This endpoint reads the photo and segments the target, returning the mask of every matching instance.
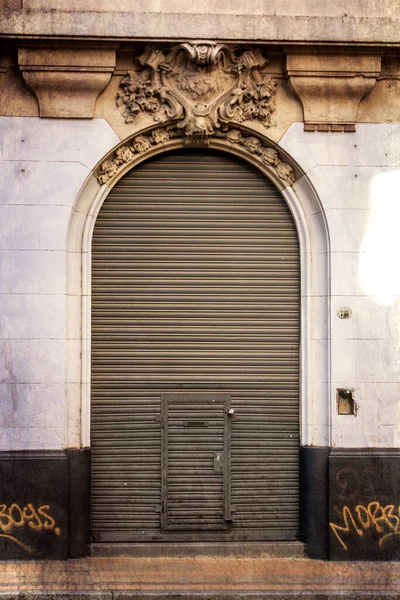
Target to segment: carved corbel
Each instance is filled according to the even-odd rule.
[[[341,54],[317,52],[305,52],[288,49],[287,54],[287,73],[292,87],[302,103],[304,114],[304,130],[309,131],[355,131],[357,112],[358,106],[361,100],[374,86],[379,75],[381,66],[381,57],[376,54]]]
[[[76,118],[93,118],[96,99],[100,93],[107,85],[115,68],[115,48],[104,49],[61,47],[56,48],[40,47],[20,47],[18,51],[18,63],[24,79],[27,84],[36,94],[39,105],[39,113],[41,117]]]

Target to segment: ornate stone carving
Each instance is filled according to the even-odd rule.
[[[281,160],[278,153],[274,148],[265,146],[262,143],[256,136],[244,136],[240,130],[236,129],[228,129],[227,131],[219,133],[218,136],[224,137],[230,143],[242,146],[250,153],[255,155],[262,163],[275,170],[279,178],[282,181],[288,185],[292,185],[295,180],[295,174],[293,168],[288,164]]]
[[[98,181],[102,184],[107,183],[116,175],[121,168],[135,160],[135,158],[155,146],[163,144],[175,135],[171,126],[170,128],[159,128],[155,129],[148,135],[141,134],[136,136],[126,144],[118,148],[115,152],[113,157],[103,162],[97,174]]]
[[[165,128],[157,128],[146,134],[139,134],[127,143],[116,150],[113,156],[102,163],[97,173],[98,181],[102,184],[108,184],[125,166],[134,162],[137,157],[157,146],[163,145],[172,138],[185,137],[184,132],[175,126],[170,126]],[[221,131],[216,132],[216,138],[223,139],[232,144],[241,146],[263,164],[274,170],[281,181],[287,185],[293,185],[295,178],[294,170],[290,165],[282,161],[278,153],[274,148],[266,146],[255,136],[244,136],[240,130],[226,127]],[[207,145],[207,141],[203,140],[200,145]]]
[[[177,45],[165,50],[153,45],[148,45],[142,55],[137,59],[142,68],[138,71],[130,71],[121,81],[122,90],[118,94],[117,105],[125,107],[123,115],[127,123],[133,122],[139,113],[146,112],[153,116],[154,121],[162,123],[171,120],[177,121],[177,127],[183,130],[187,137],[205,137],[213,135],[222,125],[235,121],[258,120],[268,127],[271,123],[271,114],[275,108],[276,79],[261,70],[269,63],[259,49],[239,49],[214,42],[199,41]]]

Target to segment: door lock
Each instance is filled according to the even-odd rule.
[[[214,451],[214,473],[223,473],[224,469],[224,454],[225,453],[216,451],[215,453]]]

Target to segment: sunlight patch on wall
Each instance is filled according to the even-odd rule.
[[[366,294],[373,296],[379,304],[390,305],[395,301],[396,296],[400,296],[400,170],[378,174],[372,181],[370,186],[372,213],[368,228],[362,243],[360,259],[359,274],[361,285]]]

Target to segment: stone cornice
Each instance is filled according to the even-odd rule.
[[[127,3],[121,8],[107,0],[77,0],[71,3],[54,0],[5,0],[5,8],[0,15],[0,30],[3,36],[18,37],[71,39],[104,38],[118,40],[172,40],[204,38],[223,39],[233,42],[254,41],[282,44],[291,41],[298,43],[375,44],[390,44],[399,45],[399,14],[395,3],[385,0],[378,3],[370,0],[346,2],[322,2],[318,0],[305,0],[301,2],[281,3],[271,0],[261,2],[235,3],[240,7],[236,10],[228,3],[204,2],[190,8],[183,0],[163,3],[163,11],[159,10],[159,3],[152,0],[132,4],[132,10],[126,9]]]

